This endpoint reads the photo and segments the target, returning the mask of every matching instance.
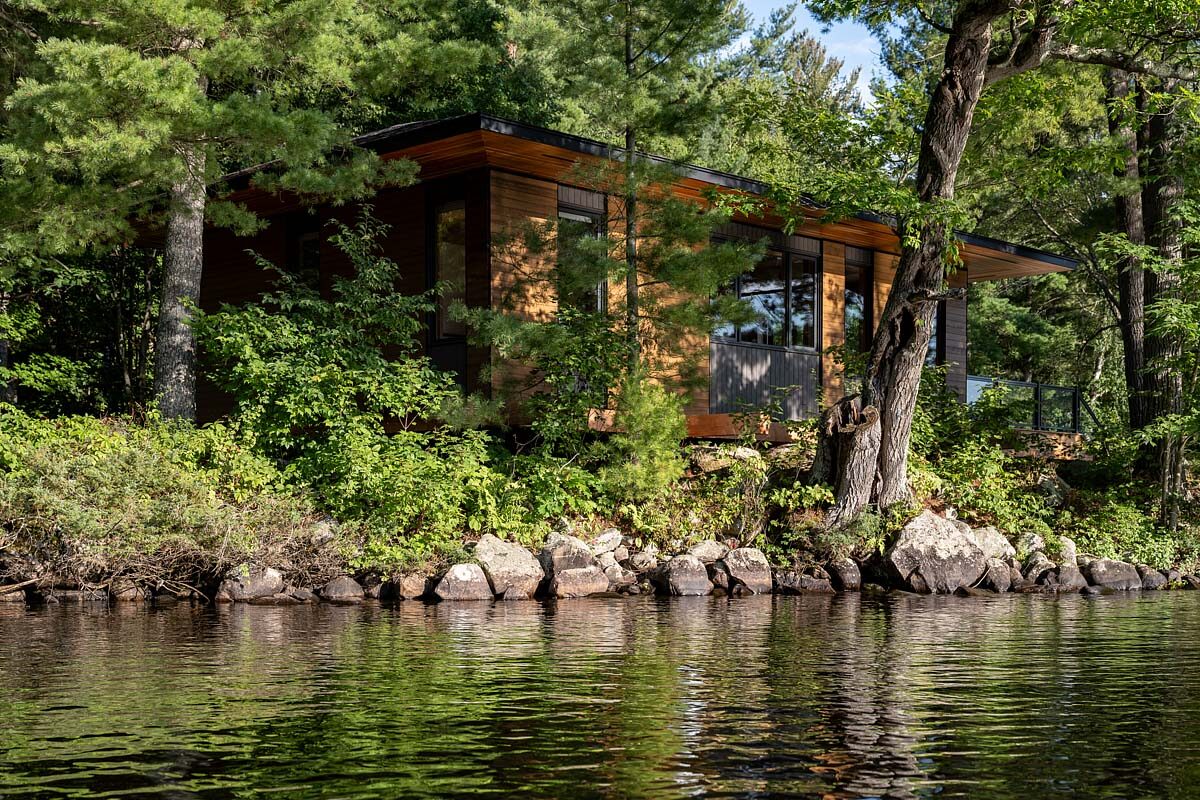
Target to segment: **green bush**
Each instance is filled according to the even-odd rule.
[[[264,562],[283,569],[290,579],[312,583],[337,572],[344,556],[342,540],[325,541],[314,538],[330,529],[306,498],[283,489],[280,475],[270,463],[241,446],[223,426],[199,429],[180,423],[166,423],[153,416],[143,421],[75,417],[41,420],[0,405],[0,427],[9,433],[0,443],[0,553],[8,579],[37,577],[47,582],[71,581],[100,586],[120,577],[153,588],[203,587],[235,565]]]

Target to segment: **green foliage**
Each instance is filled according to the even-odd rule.
[[[340,563],[342,542],[315,543],[313,537],[325,529],[312,505],[300,494],[285,491],[281,475],[270,462],[246,448],[223,425],[200,429],[151,417],[147,419],[72,417],[44,420],[26,415],[9,406],[0,405],[0,425],[8,434],[0,441],[0,550],[8,551],[4,564],[13,579],[36,563],[38,577],[100,585],[121,578],[152,588],[204,587],[232,567],[244,563],[270,563],[285,570],[290,578],[312,582],[328,576]]]
[[[600,481],[609,497],[624,507],[660,498],[682,476],[685,466],[680,446],[687,433],[681,398],[642,375],[636,373],[625,381],[618,398],[614,421],[615,433],[597,448],[603,465],[598,472]]]

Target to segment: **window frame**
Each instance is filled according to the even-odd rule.
[[[865,292],[860,293],[863,299],[862,340],[856,344],[858,352],[868,352],[872,346],[875,330],[875,250],[867,248],[854,248],[862,251],[866,255],[861,259],[846,257],[843,264],[846,269],[852,267],[859,270]],[[846,336],[848,317],[843,310],[843,340],[846,345],[851,344]],[[850,292],[848,282],[843,280],[843,309],[849,306],[844,297]],[[852,246],[847,245],[847,251]]]
[[[469,236],[468,231],[470,222],[465,194],[461,192],[453,192],[432,198],[428,206],[427,225],[427,263],[426,267],[428,288],[433,288],[440,280],[439,274],[441,266],[439,256],[439,217],[443,211],[455,208],[461,209],[463,216],[463,274],[464,282],[461,299],[465,304],[467,295],[466,278],[470,271],[469,258]],[[444,343],[464,342],[468,335],[466,329],[461,333],[442,334],[442,313],[441,309],[442,297],[437,297],[434,303],[434,310],[428,313],[427,328],[430,343],[434,345]]]
[[[608,236],[607,195],[589,190],[582,190],[563,184],[559,184],[556,214],[556,221],[566,219],[576,222],[587,222],[591,224],[597,238]],[[564,189],[569,191],[584,192],[596,195],[600,199],[603,211],[563,200]],[[609,289],[608,280],[597,281],[595,292],[597,298],[596,307],[588,310],[593,313],[604,314],[609,313]],[[561,294],[557,300],[561,305]]]
[[[755,343],[739,340],[739,330],[731,336],[710,335],[711,341],[734,345],[770,350],[814,354],[821,353],[822,306],[825,240],[806,237],[818,243],[820,254],[815,254],[787,246],[786,236],[780,243],[778,232],[765,230],[763,235],[773,239],[767,250],[776,252],[784,256],[784,335],[785,343],[781,345]],[[796,345],[791,343],[793,328],[792,318],[793,308],[793,279],[795,275],[794,264],[796,259],[810,259],[814,262],[813,281],[813,345]],[[746,238],[724,234],[714,234],[711,238],[712,243],[745,242]],[[741,282],[745,275],[740,275],[733,281],[733,292],[741,299]]]

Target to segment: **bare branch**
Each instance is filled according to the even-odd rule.
[[[1105,66],[1136,74],[1147,75],[1166,80],[1172,79],[1189,82],[1200,80],[1200,69],[1182,64],[1174,64],[1156,61],[1145,57],[1102,48],[1094,48],[1060,43],[1052,48],[1049,57],[1056,59],[1076,63]]]

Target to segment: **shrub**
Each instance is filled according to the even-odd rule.
[[[49,421],[32,418],[9,407],[0,407],[0,426],[10,433],[0,446],[0,545],[8,580],[38,578],[47,583],[71,581],[98,587],[120,577],[151,588],[204,587],[233,566],[251,563],[280,567],[290,579],[311,583],[331,576],[343,562],[342,540],[323,541],[330,528],[305,498],[282,489],[279,472],[268,462],[241,446],[223,426],[199,429],[180,423],[167,423],[153,416],[146,420],[65,417]]]

